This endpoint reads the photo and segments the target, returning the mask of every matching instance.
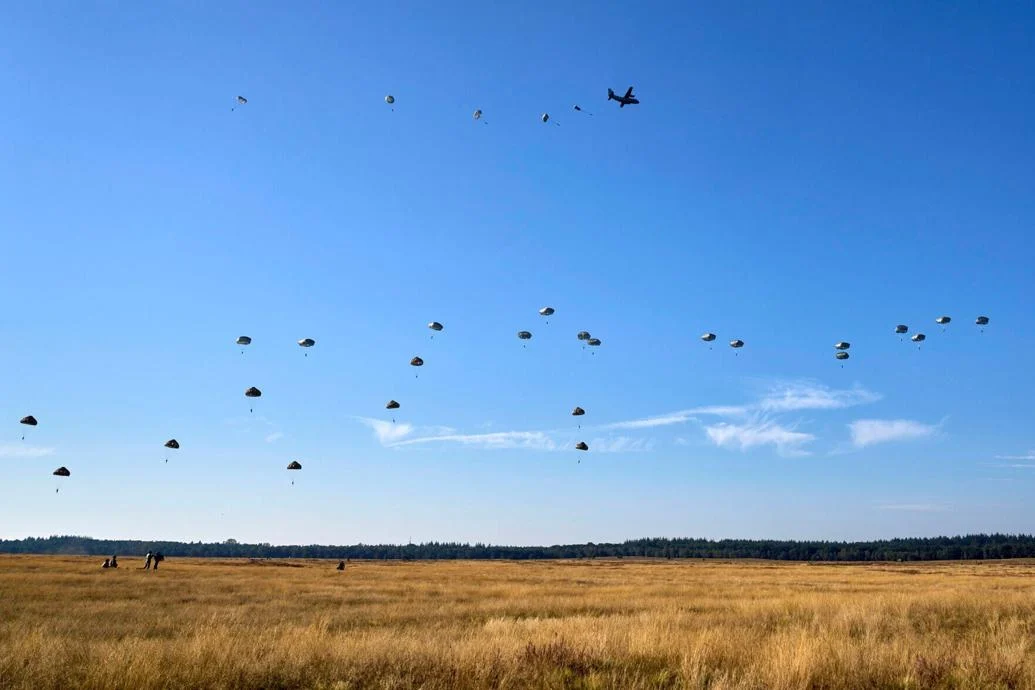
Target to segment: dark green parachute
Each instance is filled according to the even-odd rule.
[[[895,332],[897,334],[904,334],[908,332],[908,326],[903,324],[896,325]]]
[[[302,470],[302,465],[297,461],[293,461],[287,465],[287,470]]]
[[[37,426],[38,423],[35,417],[31,415],[23,417],[20,421],[21,424],[32,426]]]
[[[532,337],[532,333],[528,331],[520,331],[517,333],[517,337],[522,340],[530,340]]]
[[[850,343],[845,341],[840,341],[834,345],[835,349],[840,350],[846,350],[850,349]]]
[[[424,361],[421,357],[415,356],[410,360],[410,365],[416,367],[420,367],[424,365]]]
[[[715,340],[717,336],[713,333],[707,332],[700,336],[700,339],[705,342],[711,342]]]
[[[175,439],[171,439],[164,443],[164,447],[172,449],[179,449],[181,444]]]
[[[584,442],[580,441],[575,446],[576,449],[582,451],[587,451],[589,450],[589,446]]]
[[[583,341],[587,341],[591,339],[591,334],[587,331],[580,331],[577,335],[578,340]]]
[[[836,359],[841,360],[845,360],[849,359],[849,353],[843,350],[835,353]]]
[[[577,406],[571,412],[572,416],[580,416],[585,415],[585,411],[582,407]]]
[[[951,321],[951,317],[947,316],[941,316],[936,319],[936,323],[940,325],[948,325]]]
[[[261,390],[255,387],[250,387],[245,391],[244,396],[251,398],[257,398],[262,396]]]
[[[444,326],[440,323],[436,321],[433,321],[428,324],[428,328],[434,331],[438,332],[443,330]]]
[[[70,477],[70,471],[66,467],[62,466],[54,470],[52,474],[56,476],[66,477]]]
[[[395,409],[399,409],[400,407],[400,403],[399,403],[393,399],[388,402],[385,407],[390,410]]]
[[[744,347],[744,341],[737,339],[733,339],[735,340],[731,340],[729,344],[731,348],[738,349]]]

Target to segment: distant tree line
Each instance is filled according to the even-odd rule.
[[[274,546],[267,543],[244,544],[232,539],[217,543],[162,541],[105,540],[79,536],[57,536],[0,541],[0,553],[27,554],[108,555],[133,556],[156,550],[173,557],[217,557],[415,560],[440,559],[506,559],[523,560],[588,558],[759,559],[793,561],[837,561],[841,562],[963,560],[1035,558],[1035,539],[1032,535],[978,534],[952,537],[914,538],[858,542],[751,540],[664,539],[660,538],[637,539],[618,543],[594,543],[528,547],[445,542],[399,545],[304,545]]]

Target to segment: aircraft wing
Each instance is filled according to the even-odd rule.
[[[634,87],[630,86],[627,91],[624,97],[624,98],[628,98],[632,97],[633,93],[633,88]]]

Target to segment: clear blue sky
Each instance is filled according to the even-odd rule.
[[[846,539],[1035,529],[1035,426],[1032,415],[1035,259],[1035,11],[1027,3],[521,3],[45,3],[11,4],[0,24],[0,362],[0,533],[7,537],[61,533],[108,537],[339,543],[456,540],[519,544],[617,540],[648,535]],[[632,84],[643,104],[619,110],[605,94]],[[922,349],[892,334],[898,322],[929,335]],[[592,356],[574,337],[583,328],[604,340]],[[265,392],[250,415],[242,390],[254,384]],[[836,340],[853,343],[843,369],[832,355]],[[403,403],[394,425],[383,406],[391,397]],[[568,411],[577,404],[588,410],[580,431]],[[427,362],[417,379],[407,361],[418,353]],[[244,333],[255,341],[243,356],[233,340]],[[41,420],[21,442],[24,414]],[[525,349],[514,335],[521,328],[536,334]],[[558,309],[547,325],[536,311],[546,304]],[[697,338],[705,330],[719,334],[713,349]],[[747,341],[738,356],[725,344],[732,337]],[[992,319],[984,334],[972,322],[981,313]],[[316,338],[307,358],[294,342]],[[73,472],[65,481],[50,475],[61,464]],[[944,313],[954,320],[944,332],[933,320]],[[183,444],[164,463],[169,437]],[[431,341],[430,319],[447,327]]]

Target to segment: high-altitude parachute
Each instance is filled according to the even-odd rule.
[[[591,334],[587,331],[580,331],[577,335],[578,340],[583,341],[587,341],[591,339]]]
[[[947,316],[941,316],[936,319],[936,323],[940,325],[948,325],[951,321],[951,317]]]
[[[580,441],[575,446],[576,449],[582,451],[588,451],[589,449],[588,445],[584,442]]]
[[[29,415],[20,419],[20,423],[24,425],[33,426],[37,426],[38,423],[35,417],[31,415]]]
[[[555,308],[548,306],[539,309],[539,314],[542,316],[552,316],[555,312]]]
[[[235,99],[235,106],[231,108],[233,112],[237,105],[244,105],[248,103],[248,99],[244,97],[239,95]]]
[[[439,332],[443,330],[444,326],[440,323],[436,321],[433,321],[428,324],[428,328],[434,331]]]
[[[738,339],[734,339],[729,342],[730,347],[736,349],[742,348],[744,345],[744,341]]]
[[[257,398],[262,396],[261,390],[255,387],[249,387],[244,394],[246,397],[253,398]]]
[[[586,341],[587,345],[594,347],[599,347],[603,342],[598,338],[591,338]]]
[[[532,337],[532,332],[522,330],[517,333],[517,337],[522,340],[530,340]]]
[[[980,316],[976,318],[975,323],[977,325],[983,326],[989,324],[989,317],[985,316]]]
[[[477,121],[481,120],[482,116],[482,110],[478,109],[476,109],[473,113],[472,117],[476,121]]]
[[[175,449],[179,449],[181,444],[175,439],[171,439],[164,443],[164,448]]]
[[[541,121],[544,123],[548,123],[550,118],[549,114],[544,112],[541,116]]]
[[[390,410],[397,409],[401,408],[399,403],[393,399],[388,402],[385,407]]]
[[[926,338],[925,334],[921,333],[915,333],[911,338],[912,341],[918,343],[923,342]]]
[[[577,406],[571,412],[572,416],[581,416],[585,415],[585,411],[582,407]]]
[[[309,348],[315,345],[315,340],[308,338],[297,340],[297,344],[301,347],[305,348]]]
[[[237,345],[244,346],[250,345],[252,341],[252,338],[248,336],[239,336],[235,341]]]
[[[908,332],[908,325],[900,324],[895,327],[895,334],[904,334]]]
[[[415,367],[419,367],[423,366],[424,362],[422,358],[418,356],[414,356],[410,361],[410,365]]]
[[[576,105],[573,105],[573,110],[577,112],[584,112],[589,116],[593,116],[593,113],[586,111],[584,111],[578,104],[574,104]]]
[[[384,99],[387,105],[393,105],[396,99],[391,94],[387,94]]]
[[[62,466],[54,470],[52,474],[56,476],[66,477],[70,477],[70,471],[66,467]]]
[[[845,360],[849,359],[849,352],[842,350],[835,352],[836,359],[841,360]]]
[[[834,345],[835,349],[840,350],[846,350],[850,349],[850,343],[845,341],[840,341]]]
[[[302,465],[297,461],[293,461],[288,464],[286,469],[291,470],[302,470]]]
[[[713,333],[707,332],[700,336],[700,339],[705,342],[711,342],[715,340],[717,336]]]

